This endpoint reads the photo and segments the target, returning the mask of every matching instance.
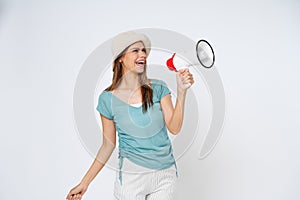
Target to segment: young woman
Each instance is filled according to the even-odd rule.
[[[156,79],[148,79],[146,71],[147,57],[150,53],[151,43],[149,39],[146,35],[131,31],[121,33],[114,38],[112,42],[112,49],[114,58],[113,67],[113,75],[112,84],[99,95],[97,109],[100,114],[103,130],[103,143],[93,163],[79,184],[71,190],[67,196],[67,200],[80,200],[91,182],[103,167],[112,153],[116,145],[116,132],[118,132],[119,142],[119,171],[116,176],[114,193],[115,199],[126,200],[155,200],[159,199],[164,200],[171,200],[177,178],[177,172],[176,163],[173,155],[172,146],[166,130],[173,134],[177,134],[181,129],[184,113],[184,107],[187,89],[187,83],[193,84],[194,80],[192,75],[188,69],[180,70],[176,73],[177,91],[177,96],[175,108],[172,103],[169,89],[164,81]],[[129,173],[125,171],[133,171],[136,173]]]

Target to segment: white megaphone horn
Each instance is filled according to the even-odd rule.
[[[199,62],[200,63],[193,63],[191,64],[186,61],[178,56],[174,53],[171,58],[168,59],[166,65],[167,63],[168,68],[173,71],[177,71],[180,68],[187,68],[190,66],[198,66],[200,65],[206,68],[210,68],[214,65],[215,59],[215,55],[212,47],[207,41],[202,39],[203,40],[199,40],[196,45],[196,55]]]
[[[214,65],[215,59],[215,55],[212,46],[205,40],[199,40],[196,45],[196,53],[199,63],[197,63],[191,64],[186,61],[178,56],[174,53],[171,58],[169,58],[166,62],[166,64],[169,69],[169,70],[177,72],[178,70],[183,68],[187,68],[191,66],[200,66],[200,65],[206,68],[210,68]],[[187,88],[191,86],[191,84],[189,83],[187,83],[185,84]]]

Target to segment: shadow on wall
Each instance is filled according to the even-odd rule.
[[[0,1],[0,29],[3,21],[5,10],[5,6],[6,6],[4,2],[2,1]]]

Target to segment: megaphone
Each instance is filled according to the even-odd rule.
[[[176,56],[176,52],[174,53],[173,54],[171,58],[170,58],[166,61],[166,65],[169,69],[169,70],[177,72],[179,69],[180,68],[187,68],[190,66],[199,66],[199,64],[204,67],[206,68],[210,68],[214,65],[215,59],[215,55],[212,47],[207,41],[202,39],[203,40],[199,40],[196,45],[196,53],[199,63],[190,64],[182,59],[180,57]],[[186,83],[186,88],[188,88],[192,85],[190,83]]]
[[[199,40],[196,45],[196,53],[199,63],[196,63],[190,64],[184,61],[178,57],[176,55],[176,51],[172,56],[172,57],[167,60],[166,63],[167,67],[172,71],[173,71],[177,72],[179,68],[185,68],[191,66],[199,66],[199,64],[204,67],[206,68],[210,68],[214,65],[215,59],[215,55],[212,46],[205,40]]]

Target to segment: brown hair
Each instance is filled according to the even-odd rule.
[[[153,98],[153,91],[146,73],[146,65],[145,67],[144,72],[138,75],[139,79],[139,82],[141,86],[142,102],[143,113],[144,112],[146,112],[149,107],[153,105],[152,96]],[[113,65],[113,73],[112,84],[104,90],[109,91],[111,91],[118,87],[118,85],[119,85],[123,75],[123,68],[122,63],[119,62],[119,60],[123,54],[124,54],[127,49],[127,48],[114,60]]]

